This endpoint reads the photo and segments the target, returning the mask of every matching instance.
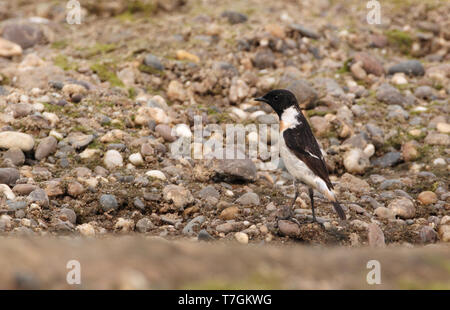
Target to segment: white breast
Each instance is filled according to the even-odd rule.
[[[281,116],[281,121],[287,124],[287,128],[292,128],[300,124],[300,123],[297,118],[298,113],[301,113],[293,106],[285,110]]]

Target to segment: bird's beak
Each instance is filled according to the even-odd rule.
[[[268,103],[268,102],[265,98],[261,97],[257,97],[259,98],[256,98],[253,100],[258,101]]]

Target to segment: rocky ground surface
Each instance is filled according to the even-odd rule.
[[[247,244],[293,243],[357,246],[423,245],[450,242],[450,206],[449,177],[450,7],[449,2],[401,0],[382,2],[381,25],[369,25],[366,20],[367,10],[364,1],[279,1],[179,0],[81,1],[82,24],[66,24],[66,1],[0,1],[0,234],[10,236],[139,234],[172,239],[181,238],[204,241],[223,240]],[[280,209],[291,201],[293,194],[291,178],[280,163],[276,170],[264,170],[265,157],[240,160],[190,159],[173,156],[172,143],[193,137],[195,116],[200,116],[205,136],[197,145],[225,138],[216,130],[228,124],[273,125],[278,122],[270,108],[251,99],[277,87],[290,88],[297,96],[324,151],[338,197],[344,201],[348,220],[341,223],[329,205],[317,194],[317,214],[324,224],[308,223],[311,218],[310,202],[305,187],[297,201],[295,212],[302,225],[278,220]],[[247,141],[258,141],[258,132],[246,133]],[[276,135],[272,134],[267,143],[276,145]],[[204,144],[204,156],[213,152]]]

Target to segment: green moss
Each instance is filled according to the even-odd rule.
[[[94,139],[88,146],[89,149],[95,149],[104,150],[105,148],[105,146],[100,142],[96,139]]]
[[[130,87],[128,90],[128,96],[130,99],[134,99],[137,95],[137,92],[135,88],[134,87]]]
[[[85,134],[91,134],[92,132],[91,130],[81,125],[77,125],[72,128],[73,133],[74,132],[81,132]]]
[[[53,60],[54,64],[62,69],[66,71],[71,70],[76,70],[77,67],[76,64],[70,62],[66,56],[64,55],[57,55]]]
[[[150,15],[156,12],[157,8],[157,2],[155,1],[150,0],[144,1],[139,0],[135,0],[133,1],[129,1],[128,8],[128,12],[132,14],[133,13],[143,13],[147,15]]]
[[[393,46],[399,49],[402,53],[407,54],[409,54],[414,40],[413,39],[409,33],[400,30],[392,29],[394,30],[389,30],[385,31],[385,34],[388,39],[389,43]]]
[[[60,111],[64,108],[62,107],[54,104],[44,103],[43,104],[45,108],[45,111],[50,112],[54,112],[52,113]]]
[[[117,46],[114,44],[106,44],[96,43],[96,44],[90,47],[86,50],[86,57],[92,57],[100,54],[103,55],[111,52],[117,49]]]
[[[94,64],[90,67],[92,71],[93,71],[97,74],[101,81],[107,81],[113,86],[123,87],[124,86],[123,82],[119,79],[115,73],[111,68],[104,64],[103,64],[98,63]]]
[[[335,113],[335,111],[331,111],[315,110],[307,110],[306,113],[308,117],[317,116],[324,116],[329,113]]]
[[[51,44],[51,47],[55,49],[63,49],[67,47],[68,45],[67,41],[65,40],[58,40],[60,41],[56,41]]]
[[[346,60],[341,68],[338,70],[337,71],[338,74],[343,74],[349,72],[350,72],[350,64],[352,60],[351,58],[350,58]]]

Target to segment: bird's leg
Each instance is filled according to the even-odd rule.
[[[323,223],[317,220],[315,215],[314,200],[314,193],[313,189],[309,187],[309,195],[311,203],[312,213],[312,222],[318,223],[322,228],[325,228]]]
[[[312,212],[313,222],[317,222],[317,220],[315,216],[314,201],[314,193],[312,188],[310,186],[309,188],[309,195],[311,204]]]

